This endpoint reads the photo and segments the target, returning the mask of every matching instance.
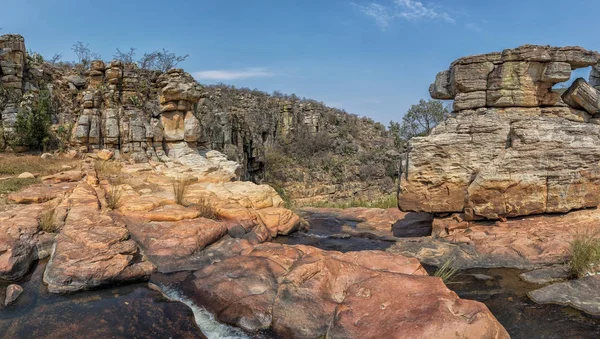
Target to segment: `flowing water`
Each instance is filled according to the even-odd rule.
[[[46,262],[38,263],[27,277],[18,282],[25,290],[13,305],[0,309],[0,338],[70,338],[219,338],[240,339],[248,337],[237,329],[216,322],[210,314],[181,297],[173,290],[165,293],[168,297],[149,288],[147,283],[128,284],[100,290],[82,292],[66,295],[57,295],[48,292],[41,280]],[[4,291],[7,284],[0,282],[0,291]],[[0,299],[4,300],[4,292],[0,292]]]

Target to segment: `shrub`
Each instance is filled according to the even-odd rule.
[[[570,269],[573,275],[580,278],[592,273],[594,266],[600,265],[600,232],[588,233],[590,232],[584,232],[582,233],[576,234],[570,245],[569,253],[571,257],[570,265]]]
[[[51,125],[51,97],[49,91],[42,90],[37,101],[37,105],[32,105],[36,107],[21,107],[17,114],[15,125],[15,137],[14,144],[21,146],[26,146],[32,149],[39,150],[43,149],[47,146],[51,139],[52,134],[50,129]]]
[[[54,209],[50,209],[52,210],[45,211],[41,214],[38,220],[39,225],[39,229],[45,232],[50,233],[56,233],[58,229],[54,223]]]
[[[111,186],[106,195],[106,197],[107,207],[114,210],[115,209],[119,208],[121,200],[122,194],[122,193],[121,189],[117,186]]]
[[[458,269],[454,268],[453,265],[454,261],[450,259],[451,260],[448,260],[440,267],[434,272],[433,276],[441,278],[444,283],[446,284],[452,281],[455,276],[458,272]]]

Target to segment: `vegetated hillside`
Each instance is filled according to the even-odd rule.
[[[256,90],[238,89],[224,85],[202,87],[187,73],[175,67],[184,57],[162,50],[144,54],[138,62],[133,59],[134,48],[126,53],[117,50],[114,61],[103,61],[84,44],[79,42],[73,46],[79,62],[60,62],[56,57],[48,61],[38,54],[27,50],[22,35],[0,35],[0,149],[17,151],[30,150],[75,149],[81,152],[91,152],[103,148],[114,151],[115,158],[136,162],[173,160],[189,151],[216,149],[242,165],[242,179],[274,185],[283,195],[301,203],[319,201],[370,199],[393,193],[399,155],[394,146],[395,138],[382,124],[344,112],[315,101],[277,93],[270,95]]]
[[[368,118],[362,118],[339,109],[329,107],[317,101],[276,92],[271,95],[260,91],[221,85],[205,86],[203,96],[198,105],[198,117],[202,123],[204,132],[202,146],[221,151],[245,166],[246,179],[273,185],[285,195],[300,204],[319,200],[370,199],[393,193],[395,189],[394,180],[397,176],[399,153],[395,150],[393,138],[383,125]]]

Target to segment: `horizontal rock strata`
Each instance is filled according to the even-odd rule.
[[[598,91],[580,78],[563,95],[564,102],[560,100],[560,95],[551,89],[554,84],[568,80],[573,69],[597,64],[600,54],[575,47],[524,46],[513,50],[459,59],[453,63],[450,70],[440,73],[431,88],[433,98],[455,99],[455,113],[432,131],[429,136],[411,138],[408,155],[405,160],[399,199],[400,208],[404,210],[439,213],[463,211],[468,219],[486,218],[493,219],[543,213],[562,213],[570,210],[597,206],[600,202],[600,129],[595,114],[598,110]]]

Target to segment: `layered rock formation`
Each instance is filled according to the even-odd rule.
[[[3,126],[0,132],[0,149],[24,150],[22,146],[15,144],[13,129],[19,109],[34,109],[40,92],[49,93],[52,101],[52,123],[57,139],[54,146],[87,152],[105,149],[111,150],[116,158],[132,159],[137,162],[176,160],[205,173],[227,172],[231,178],[241,178],[259,183],[266,182],[281,186],[292,199],[331,200],[357,198],[370,198],[392,193],[399,153],[394,150],[393,139],[381,124],[349,114],[316,101],[278,93],[272,95],[254,90],[224,86],[200,86],[188,73],[175,69],[165,72],[148,70],[117,60],[109,62],[94,59],[87,69],[75,65],[46,63],[27,54],[23,37],[16,35],[4,35],[0,41],[0,116]]]
[[[600,59],[600,54],[577,47],[525,46],[496,53],[462,58],[452,63],[450,70],[439,73],[430,90],[432,97],[442,99],[454,99],[454,114],[445,122],[434,129],[429,136],[412,138],[404,165],[399,200],[400,209],[438,213],[453,212],[464,212],[467,219],[484,218],[494,219],[532,214],[566,212],[570,210],[597,206],[600,201],[598,191],[600,183],[600,124],[595,114],[600,106],[594,102],[595,90],[582,79],[575,81],[563,96],[551,89],[554,84],[569,80],[572,69],[596,65]]]
[[[23,76],[25,68],[25,61],[26,51],[23,37],[16,35],[2,35],[0,39],[0,118],[1,124],[0,135],[4,136],[5,133],[11,133],[15,122],[19,104],[25,85],[23,81]]]
[[[203,136],[200,141],[205,147],[218,150],[244,166],[247,179],[255,181],[264,180],[282,187],[293,200],[330,200],[357,197],[365,198],[379,196],[383,193],[393,193],[392,183],[396,173],[398,154],[395,150],[393,139],[384,126],[369,119],[358,117],[316,101],[275,92],[271,95],[260,91],[221,85],[204,87],[198,108],[203,125]]]

